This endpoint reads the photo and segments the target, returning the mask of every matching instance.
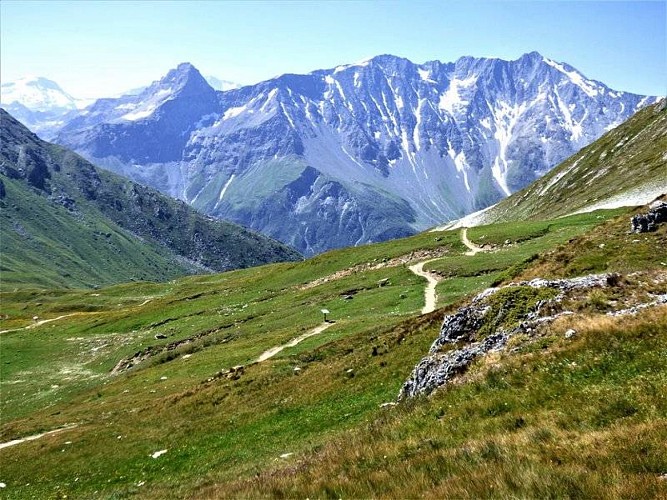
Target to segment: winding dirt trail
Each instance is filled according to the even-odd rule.
[[[260,355],[255,362],[259,363],[271,358],[286,348],[295,346],[307,338],[317,335],[333,325],[333,322],[327,322],[318,326],[285,344],[271,348]]]
[[[9,447],[23,443],[23,442],[35,440],[45,436],[54,434],[58,433],[75,428],[78,425],[74,424],[60,428],[50,431],[25,437],[26,438],[16,439],[8,442],[0,443],[0,449]]]
[[[421,314],[426,314],[435,310],[437,301],[436,287],[439,281],[438,276],[423,270],[423,265],[436,259],[431,259],[429,260],[420,262],[409,267],[410,271],[411,271],[418,276],[423,277],[428,281],[424,294],[425,300],[425,304],[421,311]]]
[[[4,330],[0,330],[0,334],[33,329],[45,324],[52,322],[61,320],[70,317],[76,316],[91,315],[99,314],[105,311],[88,311],[82,312],[81,311],[67,314],[56,317],[37,321],[29,325],[23,327],[11,329]],[[150,297],[140,304],[129,307],[124,310],[134,310],[142,307],[152,301],[154,297]]]
[[[425,304],[421,311],[421,314],[426,314],[436,310],[437,300],[436,287],[440,279],[437,275],[423,270],[423,266],[427,263],[438,259],[430,259],[425,261],[419,262],[409,267],[410,271],[419,276],[425,278],[428,282],[424,292],[425,300]],[[462,228],[461,235],[461,240],[465,246],[470,250],[464,253],[467,256],[473,256],[480,252],[483,252],[487,250],[470,241],[467,237],[467,228]]]
[[[5,330],[0,331],[0,335],[1,334],[23,330],[27,330],[39,327],[41,325],[56,321],[69,317],[80,315],[91,314],[95,313],[83,312],[76,312],[72,313],[63,315],[53,318],[36,321],[36,322],[26,326],[18,328]]]
[[[461,239],[463,243],[470,250],[464,254],[468,256],[473,256],[478,253],[486,251],[485,249],[471,242],[467,237],[467,228],[462,228],[461,235]]]

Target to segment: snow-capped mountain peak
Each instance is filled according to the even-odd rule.
[[[9,105],[14,103],[18,103],[33,111],[51,111],[54,109],[66,109],[71,110],[78,109],[77,102],[79,101],[73,97],[62,89],[56,82],[43,77],[38,77],[31,76],[20,78],[11,82],[3,83],[0,87],[0,102],[5,105]]]
[[[195,102],[203,101],[212,102],[217,100],[216,93],[192,64],[188,63],[181,63],[175,68],[170,70],[164,77],[141,90],[115,98],[100,99],[82,113],[80,118],[67,126],[91,126],[104,121],[115,122],[133,122],[148,119],[157,119],[156,113],[171,101],[178,99]]]
[[[208,75],[204,77],[209,85],[215,90],[220,91],[225,91],[237,89],[241,87],[241,85],[232,81],[220,79],[212,75]]]
[[[588,79],[574,68],[564,63],[559,63],[545,57],[543,61],[550,66],[554,68],[564,75],[574,84],[583,90],[588,96],[593,98],[597,96],[601,86],[599,83]]]
[[[3,83],[0,87],[0,106],[44,139],[50,140],[64,123],[77,116],[80,111],[92,103],[93,99],[77,99],[65,91],[55,82],[47,78],[36,76],[26,76],[13,81]]]

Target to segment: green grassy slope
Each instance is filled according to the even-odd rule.
[[[493,244],[496,250],[466,259],[458,231],[426,233],[402,240],[330,252],[303,262],[278,264],[214,275],[189,277],[162,284],[134,283],[95,290],[21,291],[2,294],[1,342],[0,386],[2,390],[0,442],[74,424],[61,432],[1,450],[3,495],[9,498],[66,496],[83,497],[270,497],[473,496],[602,496],[609,490],[617,496],[651,496],[665,491],[658,474],[667,472],[662,445],[667,437],[667,409],[661,388],[667,380],[664,346],[667,335],[665,307],[625,320],[604,319],[595,314],[654,293],[665,293],[665,227],[646,236],[626,238],[628,214],[619,211],[584,214],[558,220],[476,228],[467,234],[474,242]],[[436,393],[432,398],[381,408],[382,403],[394,401],[402,383],[436,337],[443,315],[489,284],[541,270],[548,275],[574,274],[588,270],[642,269],[609,296],[582,297],[577,314],[514,351],[477,363],[464,383]],[[434,258],[428,265],[446,277],[439,286],[439,311],[419,317],[425,281],[408,271],[408,264]],[[261,353],[322,325],[321,307],[330,309],[333,326],[264,362],[252,363]],[[138,353],[147,357],[131,369],[111,376],[117,363]],[[580,334],[566,343],[561,332],[572,325]],[[586,266],[566,267],[572,262],[587,262]],[[33,317],[54,321],[37,325]]]
[[[652,193],[656,196],[667,193],[667,99],[642,109],[627,121],[577,153],[523,190],[515,193],[480,215],[479,222],[485,224],[502,221],[537,219],[550,219],[584,210],[643,192]]]
[[[168,280],[196,270],[193,265],[178,261],[166,249],[156,245],[150,245],[103,217],[74,217],[66,208],[52,204],[45,198],[24,187],[20,181],[4,178],[6,196],[0,203],[2,210],[0,218],[1,283],[0,289],[9,290],[18,287],[37,287],[48,288],[73,285],[89,287],[117,282],[137,280]]]
[[[230,269],[301,258],[295,251],[275,241],[232,224],[213,220],[174,200],[108,172],[100,170],[73,153],[40,140],[3,110],[0,114],[0,215],[2,270],[1,283],[4,290],[20,286],[89,286],[122,282],[134,279],[163,280],[195,272]]]

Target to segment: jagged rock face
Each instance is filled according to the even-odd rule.
[[[465,372],[470,364],[478,357],[494,351],[498,351],[505,345],[510,336],[508,333],[502,332],[485,338],[482,342],[477,342],[443,355],[431,355],[422,359],[414,369],[410,377],[404,384],[399,394],[399,399],[414,397],[421,394],[427,395],[450,380],[457,375]]]
[[[667,203],[659,201],[652,205],[646,214],[639,214],[632,217],[631,222],[631,232],[636,233],[641,233],[654,231],[657,229],[657,225],[662,223],[667,222]]]
[[[86,114],[65,126],[57,139],[99,164],[182,199],[209,214],[233,220],[295,245],[306,254],[409,234],[487,206],[521,188],[655,99],[611,90],[602,84],[585,78],[573,68],[531,52],[514,61],[465,57],[453,63],[429,62],[421,65],[393,56],[379,56],[364,62],[301,75],[287,75],[255,85],[216,94],[191,65],[182,65],[139,95],[98,101]]]

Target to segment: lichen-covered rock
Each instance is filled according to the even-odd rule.
[[[461,308],[455,313],[444,318],[439,337],[433,342],[428,355],[417,364],[412,373],[399,392],[399,400],[421,394],[427,395],[459,374],[463,373],[475,359],[490,352],[501,350],[510,338],[518,333],[531,334],[537,326],[552,321],[563,314],[572,314],[569,310],[550,315],[544,313],[545,305],[560,301],[569,291],[612,285],[615,275],[601,274],[569,279],[558,279],[554,280],[538,279],[509,284],[503,287],[487,289],[476,296],[469,305]],[[469,343],[462,347],[446,352],[441,352],[445,344],[455,344],[463,342]],[[543,289],[552,289],[551,293],[536,292]]]
[[[455,314],[446,316],[442,324],[440,335],[432,345],[429,352],[432,353],[437,352],[445,343],[453,343],[461,341],[471,341],[474,333],[482,326],[484,317],[489,310],[489,306],[481,307],[473,303],[472,305],[460,308]]]
[[[444,384],[456,375],[463,373],[472,362],[478,357],[503,348],[510,337],[509,333],[500,332],[485,338],[483,341],[473,343],[459,349],[445,353],[433,353],[425,357],[417,364],[409,378],[404,384],[399,394],[399,400],[421,394],[427,395],[437,388]]]

